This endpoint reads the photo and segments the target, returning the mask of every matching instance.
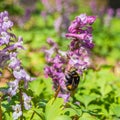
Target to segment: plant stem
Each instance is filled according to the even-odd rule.
[[[23,105],[22,92],[22,88],[19,88],[20,97],[20,101],[22,114],[20,118],[20,120],[23,120]]]
[[[30,119],[31,120],[32,120],[33,117],[35,113],[35,110],[32,114],[32,115]]]
[[[2,120],[2,112],[1,105],[2,97],[0,97],[0,120]]]
[[[36,111],[34,109],[34,111],[42,120],[46,120],[44,115],[42,113],[40,114]]]

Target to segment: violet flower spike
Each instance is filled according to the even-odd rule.
[[[29,74],[25,71],[21,63],[21,61],[18,56],[19,54],[19,50],[22,49],[24,50],[23,44],[23,40],[21,36],[17,37],[16,36],[13,32],[12,30],[13,22],[9,19],[8,12],[6,11],[3,12],[0,12],[0,47],[1,45],[0,54],[0,66],[1,70],[0,72],[0,76],[2,76],[2,70],[7,68],[10,72],[12,76],[10,80],[11,80],[8,84],[9,89],[8,87],[7,93],[6,91],[5,94],[9,95],[9,99],[10,98],[15,95],[19,92],[21,92],[17,89],[19,89],[21,81],[23,81],[23,84],[21,85],[25,85],[21,88],[24,89],[26,89],[28,86],[28,82],[30,82],[36,78],[31,78]],[[13,119],[16,120],[22,115],[21,107],[18,103],[16,106],[13,106],[13,111],[14,109],[13,115]],[[31,106],[32,105],[28,104],[31,100],[31,98],[24,93],[24,100],[28,102],[23,103],[25,104],[25,108],[28,110]]]
[[[53,84],[53,90],[55,90],[56,91],[59,87],[60,89],[60,90],[57,96],[63,98],[66,103],[68,101],[71,94],[71,91],[69,91],[66,85],[66,74],[72,70],[70,69],[75,69],[78,74],[81,75],[82,75],[85,70],[89,67],[91,63],[90,56],[90,50],[94,47],[94,43],[92,41],[92,26],[91,26],[94,22],[96,18],[95,16],[88,16],[85,14],[81,14],[80,16],[76,17],[74,21],[73,21],[68,29],[68,33],[66,35],[67,38],[71,38],[71,39],[68,51],[63,51],[59,50],[58,45],[50,39],[48,42],[51,47],[48,51],[47,49],[45,53],[46,57],[46,60],[48,64],[45,68],[45,73],[46,77],[48,77],[52,78]]]

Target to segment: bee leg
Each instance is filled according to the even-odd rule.
[[[60,85],[59,85],[55,93],[54,98],[52,104],[53,104],[57,97],[60,91]]]
[[[60,85],[59,85],[54,96],[56,100],[57,95],[58,96],[60,89]]]

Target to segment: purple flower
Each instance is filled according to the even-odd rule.
[[[106,8],[105,9],[105,5],[100,6],[97,2],[96,0],[91,0],[90,2],[90,6],[93,14],[97,15],[101,18],[104,16]]]
[[[18,56],[20,52],[18,52],[22,49],[24,50],[23,44],[23,40],[21,36],[17,37],[16,36],[11,30],[12,30],[13,22],[9,20],[8,12],[5,11],[0,13],[0,47],[1,45],[0,53],[0,68],[4,68],[5,67],[9,69],[11,73],[11,75],[13,75],[11,79],[15,79],[14,81],[10,81],[8,84],[9,87],[7,92],[9,95],[11,97],[17,94],[19,90],[18,90],[20,86],[21,81],[25,82],[24,83],[24,87],[22,86],[23,89],[26,89],[28,85],[28,81],[29,82],[35,79],[33,77],[32,79],[24,69],[21,63],[21,61]],[[19,108],[18,109],[19,105],[17,105],[13,107],[15,111],[13,114],[13,118],[16,119],[22,114],[20,109]],[[27,109],[27,104],[25,104],[27,110],[29,108],[31,107],[29,105],[28,108]],[[30,100],[29,96],[27,99],[27,97],[24,99]],[[1,70],[0,72],[1,74]]]
[[[4,52],[9,51],[16,51],[16,52],[21,49],[25,50],[25,48],[21,45],[23,44],[23,40],[22,37],[19,36],[18,39],[18,41],[13,44],[10,45],[4,48]]]
[[[58,0],[54,1],[56,2],[56,7],[57,11],[61,11],[63,6],[62,5],[63,0]]]
[[[28,75],[24,69],[19,69],[21,70],[17,70],[13,71],[13,74],[16,79],[20,80],[25,79],[26,80],[30,80],[30,76]]]
[[[20,35],[18,38],[18,40],[14,45],[14,49],[18,48],[16,49],[20,50],[18,49],[24,49],[23,44],[23,39]]]
[[[44,50],[44,51],[46,55],[46,61],[51,62],[53,60],[52,57],[55,52],[56,50],[57,52],[58,46],[54,41],[53,42],[51,38],[48,38],[47,40],[48,44],[52,47],[48,50]]]
[[[57,92],[59,88],[58,97],[62,97],[66,103],[68,101],[71,94],[71,92],[67,89],[66,84],[66,74],[72,70],[76,70],[77,73],[81,75],[89,66],[91,62],[90,59],[90,49],[93,48],[94,45],[92,41],[92,26],[91,26],[94,22],[96,18],[95,16],[88,16],[85,14],[81,14],[80,16],[76,17],[77,18],[73,21],[68,29],[68,33],[66,35],[67,38],[71,38],[71,40],[68,51],[63,51],[59,50],[58,45],[50,39],[48,42],[51,47],[50,49],[46,50],[45,49],[46,60],[48,64],[45,68],[45,74],[47,78],[49,76],[51,79],[52,77],[53,85],[53,89]]]
[[[28,110],[32,107],[31,104],[31,97],[29,95],[28,97],[26,93],[23,93],[24,106],[26,110]]]
[[[7,31],[9,29],[13,26],[13,22],[10,21],[8,16],[8,12],[6,11],[2,12],[0,14],[0,33],[3,31]]]
[[[62,17],[61,16],[57,18],[54,22],[54,27],[57,33],[58,32],[59,32],[61,25],[62,21]]]
[[[90,2],[90,6],[93,13],[96,14],[97,14],[97,4],[95,0],[91,0]]]
[[[6,32],[1,32],[0,42],[0,46],[4,44],[8,44],[10,40],[10,35]]]
[[[70,92],[66,93],[68,94],[59,93],[58,96],[59,97],[63,98],[65,103],[68,102],[70,96]]]
[[[112,8],[108,8],[106,17],[104,19],[104,25],[108,27],[108,25],[109,27],[114,13],[114,10]]]
[[[120,9],[119,7],[116,11],[116,15],[119,19],[120,17]]]
[[[13,73],[14,76],[18,81],[23,80],[24,81],[24,85],[26,89],[28,85],[28,82],[34,80],[34,79],[30,77],[24,69],[20,68],[19,70],[14,70]]]
[[[50,0],[43,0],[41,1],[47,10],[47,11],[51,13],[52,12],[53,12],[55,8],[54,9],[54,5],[53,7],[52,4],[48,1]]]
[[[107,14],[112,17],[114,13],[114,10],[112,8],[108,8],[107,10]]]
[[[96,19],[96,17],[94,16],[86,16],[86,14],[81,14],[80,16],[76,17],[77,18],[73,21],[68,29],[69,33],[79,33],[80,31],[81,30],[85,27],[87,29],[88,26],[86,25],[89,25],[93,24]],[[85,30],[84,30],[85,33],[87,31]],[[89,26],[89,30],[91,27]]]
[[[93,24],[96,19],[96,17],[94,16],[88,16],[87,19],[87,23],[91,25],[92,24]]]
[[[10,60],[9,67],[15,70],[19,70],[20,68],[20,64],[21,66],[20,60],[17,59],[17,53],[15,51],[14,53],[10,53]]]
[[[9,86],[8,93],[11,97],[12,96],[16,95],[18,87],[18,80],[13,80],[15,81],[12,81],[8,83]]]
[[[89,48],[91,48],[95,45],[92,43],[92,29],[91,24],[93,24],[96,18],[95,16],[86,16],[86,14],[83,14],[77,17],[76,18],[71,24],[69,28],[68,27],[69,33],[66,34],[66,38],[67,37],[74,39],[72,43],[73,45],[74,41],[79,44],[81,43],[83,45]],[[78,40],[77,42],[75,41]]]
[[[73,0],[54,0],[54,2],[52,2],[49,0],[42,0],[42,2],[45,8],[44,11],[45,16],[44,14],[43,16],[46,21],[46,14],[51,13],[53,14],[57,12],[59,15],[59,17],[55,20],[54,25],[56,32],[62,37],[64,36],[65,32],[66,31],[68,27],[70,22],[69,17],[72,13],[76,11],[78,7],[76,3],[75,5]],[[42,12],[43,14],[43,11]]]
[[[7,16],[3,18],[3,24],[2,29],[5,30],[6,30],[12,27],[13,25],[13,23],[9,20],[8,16]]]
[[[13,118],[13,120],[17,120],[22,114],[21,107],[21,105],[17,104],[14,106],[12,106],[12,108],[14,111],[12,116]]]

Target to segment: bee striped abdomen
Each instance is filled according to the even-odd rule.
[[[77,72],[75,71],[71,71],[73,72],[67,72],[69,73],[65,75],[66,81],[65,80],[66,88],[70,91],[72,91],[76,89],[79,83],[80,79],[80,78]]]

